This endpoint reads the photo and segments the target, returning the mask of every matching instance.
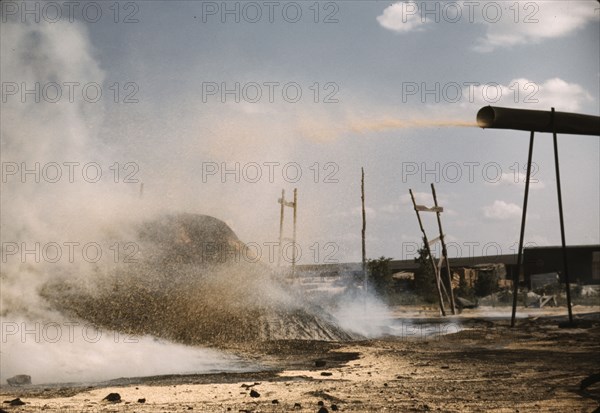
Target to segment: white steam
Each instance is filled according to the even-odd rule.
[[[113,331],[99,330],[79,322],[42,323],[21,320],[12,322],[4,322],[2,334],[2,351],[0,378],[3,382],[14,375],[26,373],[32,376],[32,384],[69,383],[90,383],[120,378],[139,377],[169,374],[186,374],[235,371],[248,371],[257,367],[234,356],[214,350],[198,348],[172,343],[147,336],[141,337],[130,336]]]
[[[30,374],[34,383],[97,381],[121,377],[248,369],[241,361],[216,351],[192,348],[147,337],[131,338],[111,332],[83,328],[84,322],[75,327],[61,314],[53,310],[38,294],[42,285],[56,277],[76,277],[85,281],[99,270],[107,271],[114,263],[113,241],[133,241],[132,225],[156,213],[157,208],[138,202],[138,185],[115,185],[110,167],[115,162],[99,133],[105,112],[102,101],[91,103],[82,99],[80,87],[71,102],[66,96],[55,104],[28,94],[24,100],[20,91],[2,103],[1,136],[2,185],[1,210],[1,232],[2,252],[0,300],[1,346],[0,361],[1,381],[16,374]],[[64,86],[66,82],[103,85],[105,73],[96,59],[85,27],[76,22],[25,24],[8,22],[1,25],[1,82],[31,89],[54,83]],[[98,263],[90,263],[81,247],[89,243],[100,245],[103,256]],[[83,175],[82,166],[93,163],[99,165],[103,174],[102,179],[92,183]],[[56,168],[47,169],[48,176],[44,176],[44,165],[59,165],[63,177],[54,183]],[[60,247],[61,259],[51,262],[57,255],[56,247],[43,249],[51,245]],[[24,168],[35,172],[22,175]]]
[[[1,125],[2,196],[0,200],[2,256],[0,300],[0,321],[2,325],[1,380],[16,374],[30,374],[34,383],[98,381],[117,377],[248,369],[247,365],[222,353],[192,348],[144,337],[132,343],[113,332],[104,331],[97,341],[87,336],[81,326],[74,328],[72,341],[67,318],[53,309],[39,294],[44,285],[56,279],[77,278],[76,283],[95,293],[93,280],[97,274],[110,274],[115,267],[115,241],[120,254],[127,254],[126,242],[136,240],[135,225],[154,217],[166,206],[169,212],[190,211],[195,204],[203,213],[216,215],[225,220],[235,219],[234,226],[242,222],[246,231],[262,238],[245,241],[272,240],[277,230],[277,223],[266,203],[276,209],[275,201],[280,191],[269,181],[254,185],[224,185],[218,176],[195,193],[189,189],[201,176],[198,166],[201,153],[207,151],[218,160],[239,156],[241,160],[254,161],[243,156],[246,152],[261,153],[272,144],[272,136],[250,139],[263,134],[261,121],[247,122],[255,113],[225,124],[207,136],[188,136],[182,123],[194,131],[202,129],[188,118],[182,121],[165,110],[165,124],[181,127],[157,147],[147,144],[141,149],[168,153],[163,165],[152,165],[153,153],[144,153],[147,198],[142,203],[138,197],[139,185],[115,184],[113,166],[120,157],[120,148],[115,137],[102,136],[100,131],[106,130],[104,100],[94,103],[83,100],[79,89],[73,101],[63,97],[59,102],[36,101],[29,95],[24,103],[19,93],[2,104]],[[106,93],[106,74],[96,57],[85,27],[76,22],[42,23],[36,24],[4,23],[0,26],[3,55],[1,63],[1,82],[31,88],[52,83],[63,85],[67,82],[101,85]],[[387,334],[393,321],[387,308],[375,296],[343,296],[333,310],[343,328],[370,338]],[[342,132],[361,133],[408,127],[451,126],[447,123],[385,120],[349,122]],[[320,233],[319,218],[322,206],[313,204],[302,225],[303,237]],[[34,170],[50,164],[60,165],[63,176],[57,183],[36,179],[43,171],[22,175],[23,169]],[[98,263],[83,259],[82,245],[98,243],[104,255]],[[99,181],[91,183],[83,177],[82,167],[92,163],[99,165],[103,175]],[[341,132],[327,127],[322,130],[308,123],[304,134],[320,138]],[[290,131],[289,138],[266,155],[280,161],[280,150],[294,150]],[[263,284],[254,286],[258,295],[279,295],[279,290],[272,288],[266,291]],[[62,257],[58,262],[50,262],[56,251],[43,248],[49,245],[60,245]],[[73,261],[67,243],[76,243]],[[56,341],[56,326],[60,327],[61,337]],[[76,167],[71,181],[69,166]],[[278,297],[273,301],[286,302],[286,297]],[[114,148],[107,144],[112,139]],[[185,169],[194,164],[196,169]]]
[[[368,292],[365,294],[345,294],[337,298],[337,307],[333,312],[341,327],[348,331],[356,333],[368,338],[380,337],[388,332],[388,327],[392,319],[392,315],[387,305],[376,296]]]

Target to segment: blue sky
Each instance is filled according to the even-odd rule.
[[[600,70],[600,5],[597,1],[495,2],[386,2],[372,1],[308,2],[275,2],[271,23],[266,2],[143,1],[119,3],[118,23],[108,3],[102,3],[102,16],[96,23],[76,12],[74,22],[21,21],[3,8],[2,82],[40,81],[99,81],[105,96],[113,96],[110,86],[119,81],[120,99],[131,90],[138,102],[116,104],[106,97],[91,111],[79,106],[74,115],[82,128],[69,133],[50,107],[47,123],[35,129],[56,139],[39,157],[65,160],[64,147],[83,141],[70,159],[135,162],[145,186],[145,202],[165,211],[186,211],[211,214],[229,223],[243,241],[261,244],[278,239],[278,200],[281,190],[299,190],[298,233],[304,262],[315,262],[314,250],[340,261],[360,260],[360,167],[366,168],[367,255],[408,258],[421,237],[408,197],[409,187],[418,193],[419,202],[430,204],[429,185],[434,181],[444,212],[442,219],[454,255],[513,253],[518,239],[528,139],[527,132],[473,128],[478,108],[487,105],[579,112],[598,115]],[[600,243],[600,144],[598,138],[561,135],[559,141],[568,244]],[[526,240],[540,246],[560,243],[551,135],[538,134],[534,153],[536,183],[532,184]],[[16,63],[4,63],[13,48],[22,53],[23,38],[35,31],[46,45],[47,60],[23,58]],[[3,145],[3,160],[31,156],[31,151]],[[223,167],[234,169],[240,165],[239,183],[232,174],[221,176]],[[239,103],[233,93],[220,96],[222,86],[233,89],[239,84]],[[3,140],[20,134],[4,125]],[[239,23],[234,14],[222,15],[224,7],[239,11]],[[434,216],[429,216],[428,230],[435,233]],[[298,182],[291,182],[298,169],[303,174]],[[421,95],[421,89],[437,90],[441,92]],[[40,135],[23,137],[34,144]],[[257,164],[263,177],[254,180]],[[119,194],[138,190],[119,187]],[[129,13],[133,23],[122,22]],[[68,133],[86,135],[73,139]],[[298,89],[303,96],[294,102]],[[271,183],[268,164],[274,173]]]

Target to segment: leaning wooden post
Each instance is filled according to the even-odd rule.
[[[281,204],[280,213],[280,222],[278,251],[277,266],[279,267],[281,263],[282,250],[283,232],[284,215],[285,199],[285,191],[283,188],[281,198],[277,201]]]
[[[366,232],[366,221],[365,204],[364,181],[364,168],[361,168],[361,191],[362,213],[362,229],[361,233],[362,245],[362,260],[363,282],[363,289],[366,293],[367,289],[367,283],[368,279],[366,263],[366,244],[365,240]]]
[[[433,183],[431,183],[432,192],[433,196],[439,230],[440,238],[442,249],[442,256],[445,263],[446,273],[450,290],[449,295],[452,313],[454,316],[456,313],[455,306],[455,302],[453,293],[452,282],[451,270],[446,247],[445,238],[442,227],[440,213],[438,206],[437,198],[435,188]],[[440,270],[441,273],[441,267]]]
[[[440,309],[442,316],[446,315],[441,291],[439,274],[438,273],[434,258],[433,257],[426,234],[425,230],[422,223],[415,199],[413,194],[412,189],[409,189],[412,201],[418,220],[419,226],[421,230],[423,236],[423,240],[425,245],[426,251],[429,256],[433,271],[434,271],[436,279],[436,288],[438,296]]]

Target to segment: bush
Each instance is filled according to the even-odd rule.
[[[419,251],[419,256],[415,258],[415,262],[419,263],[419,267],[414,275],[415,287],[416,292],[428,303],[434,303],[438,301],[437,289],[436,286],[435,273],[428,254],[427,249],[423,246]]]
[[[493,294],[499,290],[498,283],[499,278],[495,271],[483,272],[479,272],[477,279],[474,286],[475,294],[480,297],[484,297]]]
[[[392,273],[389,267],[389,262],[393,259],[382,256],[377,259],[369,259],[367,262],[367,267],[369,274],[370,284],[379,296],[387,300],[394,292],[394,281],[392,277]]]
[[[455,296],[457,296],[473,301],[475,300],[475,293],[473,288],[469,286],[465,278],[464,277],[460,277],[459,285],[457,289],[455,291]]]

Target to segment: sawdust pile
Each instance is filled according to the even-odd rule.
[[[341,329],[334,318],[320,307],[305,302],[300,295],[294,293],[290,285],[283,281],[246,246],[224,222],[209,216],[189,214],[167,216],[143,224],[136,230],[140,249],[135,263],[123,263],[108,271],[98,268],[94,277],[85,277],[85,283],[77,278],[63,278],[47,283],[40,293],[57,309],[68,316],[79,317],[97,326],[130,334],[147,334],[187,344],[234,348],[256,346],[267,340],[314,340],[343,341],[357,337]]]

